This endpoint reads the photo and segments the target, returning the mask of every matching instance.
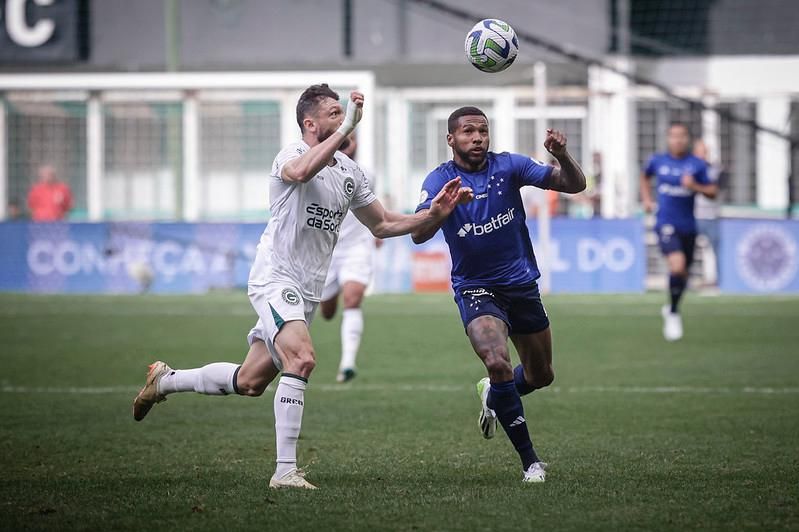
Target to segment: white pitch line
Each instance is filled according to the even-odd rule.
[[[36,394],[73,394],[84,395],[134,393],[138,392],[139,388],[128,386],[88,387],[37,387],[23,386],[1,385],[0,392],[5,393]]]
[[[586,387],[572,387],[561,390],[555,390],[570,393],[609,393],[656,394],[762,394],[766,395],[777,394],[795,394],[799,393],[799,387],[701,387],[667,386],[643,387],[634,386],[626,387],[596,387],[588,386]]]
[[[645,394],[752,395],[776,395],[799,394],[799,387],[712,387],[666,386],[643,387],[637,386],[578,386],[574,387],[550,387],[543,393],[588,394]],[[471,386],[456,385],[412,384],[387,385],[383,384],[357,384],[343,385],[325,384],[315,385],[311,384],[310,389],[325,392],[347,393],[352,392],[393,392],[406,393],[425,392],[444,393],[467,392],[471,390]],[[0,387],[0,393],[17,394],[67,394],[88,395],[135,394],[140,388],[135,386],[73,387],[51,387],[17,386],[5,384]]]

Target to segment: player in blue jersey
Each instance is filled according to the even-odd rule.
[[[660,248],[667,261],[669,272],[669,283],[670,303],[662,307],[664,338],[668,341],[678,341],[683,335],[683,325],[678,309],[679,302],[687,284],[689,271],[693,258],[697,227],[694,212],[694,199],[697,192],[711,199],[717,195],[718,186],[709,179],[706,162],[690,153],[690,133],[686,124],[674,123],[669,128],[667,139],[668,152],[653,155],[643,170],[640,180],[640,188],[644,208],[648,213],[657,209],[655,230],[658,236]],[[652,177],[656,178],[657,204],[653,201],[650,182]]]
[[[449,246],[452,262],[452,281],[455,297],[466,332],[475,351],[486,367],[488,374],[477,386],[482,404],[479,420],[481,432],[486,439],[494,437],[498,419],[521,458],[524,482],[544,482],[546,464],[539,459],[530,438],[520,397],[552,383],[554,379],[549,321],[542,304],[536,281],[540,275],[526,224],[520,188],[527,185],[569,193],[580,193],[585,187],[585,175],[566,149],[566,137],[558,131],[548,130],[544,146],[560,162],[560,169],[545,165],[527,156],[489,151],[489,125],[485,114],[476,107],[462,107],[449,116],[447,142],[452,149],[453,159],[433,170],[424,181],[417,212],[430,209],[432,199],[451,178],[460,177],[463,186],[473,189],[474,199],[471,203],[458,206],[439,226],[411,233],[415,243],[427,242],[440,227]],[[509,336],[522,364],[512,367],[508,348]]]

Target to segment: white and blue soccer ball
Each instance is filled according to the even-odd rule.
[[[502,71],[509,67],[514,61],[518,53],[518,39],[512,27],[505,22],[497,19],[484,19],[477,23],[467,35],[465,42],[465,49],[466,55],[471,64],[483,72],[494,73]]]

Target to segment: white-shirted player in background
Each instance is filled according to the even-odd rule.
[[[368,228],[358,221],[352,212],[347,212],[339,230],[339,238],[332,256],[320,305],[320,313],[324,319],[329,320],[333,318],[337,310],[339,295],[341,295],[343,307],[341,329],[341,357],[336,381],[343,384],[356,376],[356,359],[364,326],[364,322],[361,304],[373,274],[374,254],[378,240],[374,238]],[[357,152],[357,136],[353,134],[348,137],[349,144],[339,150],[354,160]]]
[[[344,214],[351,208],[376,237],[383,238],[407,234],[413,231],[432,231],[461,202],[471,201],[471,189],[461,187],[458,178],[451,180],[436,197],[430,210],[416,215],[403,215],[386,211],[371,191],[363,173],[353,161],[339,151],[360,120],[363,104],[363,94],[352,92],[345,113],[337,95],[326,84],[310,86],[301,95],[297,105],[297,119],[303,139],[278,152],[272,169],[270,185],[271,218],[262,236],[248,282],[248,295],[259,319],[248,335],[250,348],[242,365],[220,362],[189,370],[174,370],[159,360],[150,365],[145,385],[134,400],[133,415],[137,421],[142,420],[152,407],[171,393],[192,391],[209,395],[229,395],[260,396],[278,373],[283,371],[274,396],[277,466],[269,487],[314,488],[297,468],[296,451],[304,407],[304,392],[315,363],[315,353],[308,329],[320,300],[331,256]]]

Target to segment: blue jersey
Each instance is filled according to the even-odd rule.
[[[530,284],[540,276],[525,220],[525,213],[519,188],[526,185],[548,188],[553,167],[544,165],[528,157],[517,154],[488,152],[486,166],[480,172],[470,173],[456,166],[453,161],[442,164],[428,175],[423,183],[421,200],[416,210],[429,209],[432,200],[448,181],[460,175],[463,187],[471,187],[474,193],[474,201],[464,205],[458,205],[441,226],[452,257],[452,284],[456,292],[464,287],[511,286]]]
[[[696,223],[694,213],[694,202],[695,192],[683,187],[681,181],[683,175],[691,175],[698,184],[711,184],[708,175],[706,162],[692,155],[687,155],[682,158],[676,158],[667,153],[653,155],[643,171],[647,177],[656,177],[656,183],[658,198],[657,224],[658,228],[668,225],[673,226],[676,231],[682,233],[696,233]]]

